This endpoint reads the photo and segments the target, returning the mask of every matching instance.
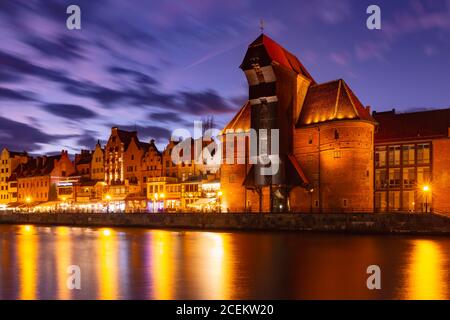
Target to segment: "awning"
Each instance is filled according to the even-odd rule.
[[[216,202],[216,199],[214,198],[201,198],[195,202],[186,206],[191,207],[201,207],[205,205],[209,204],[213,202]]]
[[[41,203],[35,206],[35,208],[40,208],[51,207],[56,206],[61,204],[63,202],[57,201],[50,201],[42,203]]]

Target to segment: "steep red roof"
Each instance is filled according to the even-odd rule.
[[[302,64],[297,58],[297,57],[288,51],[283,47],[265,34],[262,34],[248,46],[250,48],[259,46],[263,45],[265,49],[271,60],[276,62],[285,67],[294,71],[299,74],[301,74],[312,80],[312,83],[316,83],[313,78]]]
[[[444,109],[406,113],[401,113],[397,114],[394,110],[386,112],[374,112],[373,116],[379,124],[375,136],[375,143],[403,140],[429,139],[447,137],[449,136],[450,120],[450,108],[447,109]]]
[[[361,103],[343,79],[310,86],[307,93],[304,103],[302,107],[299,119],[297,123],[297,127],[305,126],[334,120],[355,119],[375,122],[368,110]]]

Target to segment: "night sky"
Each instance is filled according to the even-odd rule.
[[[343,77],[363,103],[379,111],[395,108],[400,111],[450,107],[450,0],[397,1],[325,0],[314,1],[232,0],[156,0],[115,1],[111,0],[0,0],[0,148],[5,146],[14,151],[26,150],[33,153],[51,153],[65,148],[73,153],[82,148],[93,148],[98,138],[104,142],[109,135],[111,126],[116,125],[129,130],[138,129],[141,141],[156,139],[160,147],[164,145],[173,129],[182,127],[193,128],[193,120],[212,115],[219,130],[232,116],[247,98],[247,86],[244,75],[239,68],[247,47],[259,34],[259,20],[264,19],[265,33],[296,55],[319,83]],[[66,29],[66,7],[71,4],[80,5],[82,14],[82,30]],[[381,7],[382,30],[366,29],[366,7],[375,3]]]

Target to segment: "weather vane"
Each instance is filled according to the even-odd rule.
[[[264,31],[264,20],[262,19],[260,19],[260,30],[262,34]]]

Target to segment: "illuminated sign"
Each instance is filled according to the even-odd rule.
[[[73,183],[71,182],[60,182],[57,184],[59,187],[68,186],[73,186]]]

